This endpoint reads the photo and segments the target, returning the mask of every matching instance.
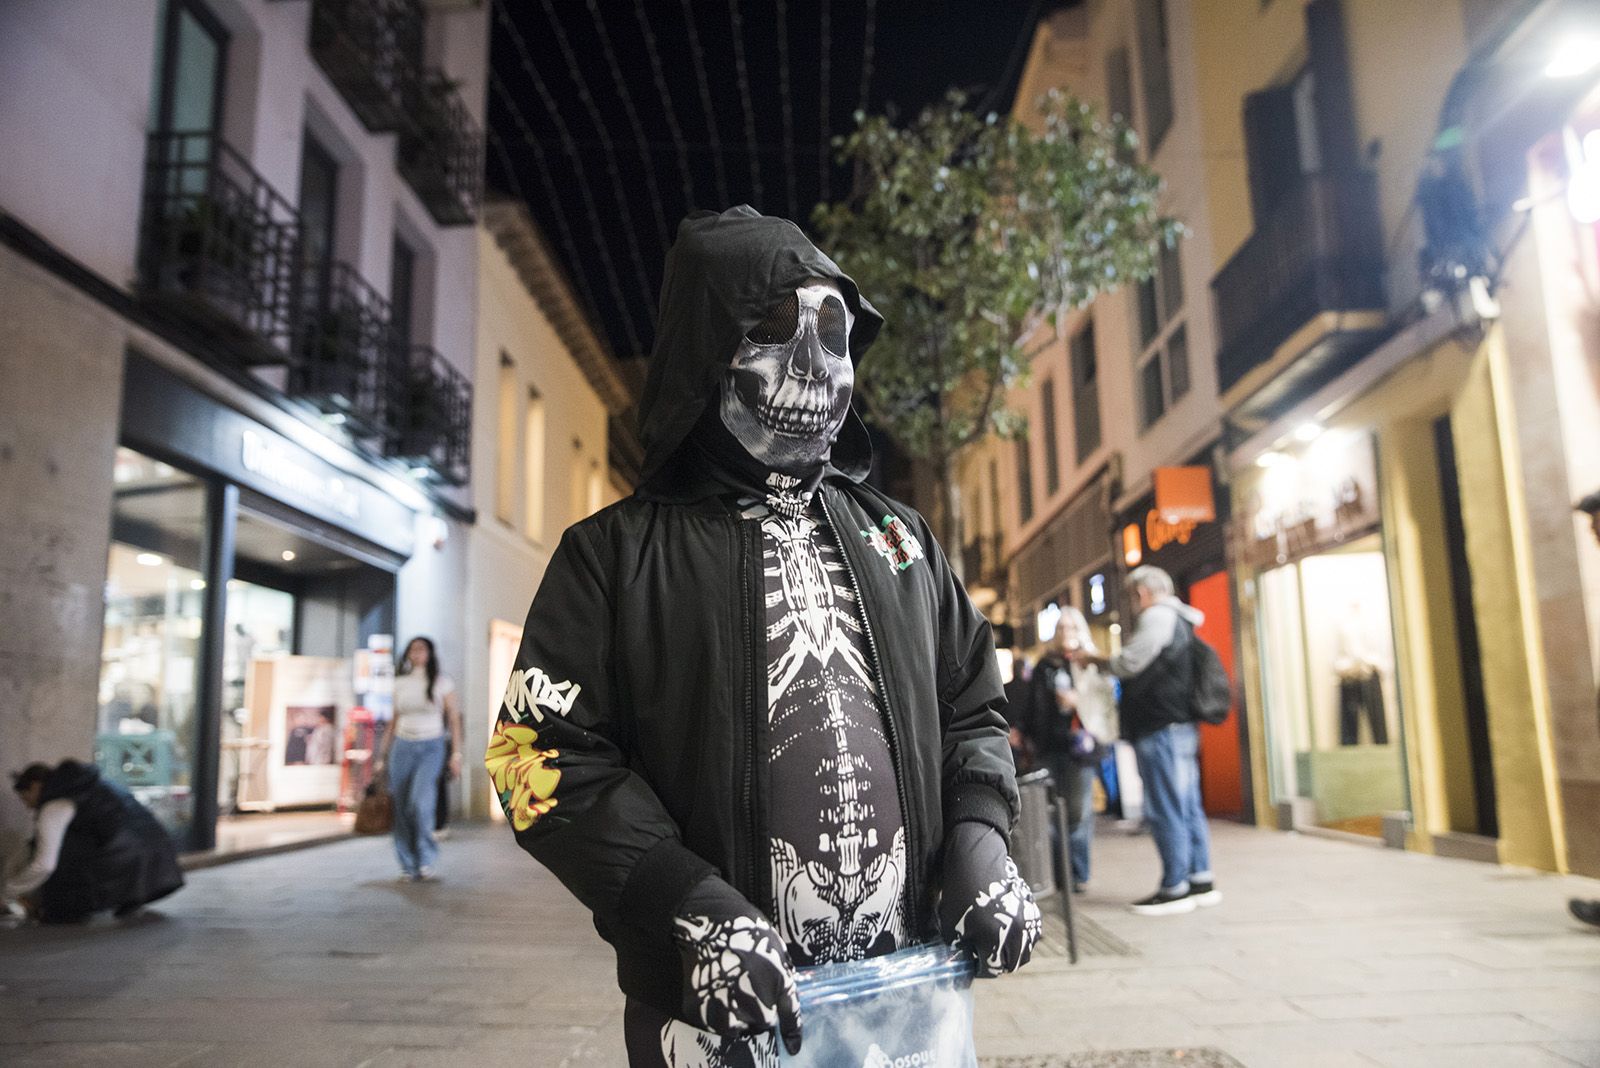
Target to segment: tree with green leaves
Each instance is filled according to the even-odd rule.
[[[856,186],[846,202],[818,207],[813,220],[826,249],[882,311],[887,322],[858,376],[858,388],[871,419],[913,457],[929,462],[939,483],[940,506],[930,520],[958,567],[961,531],[954,462],[961,450],[991,432],[1012,439],[1025,431],[1024,417],[1006,404],[1009,390],[1023,383],[1038,348],[1053,343],[1066,313],[1154,270],[1160,245],[1177,240],[1180,224],[1159,214],[1159,177],[1134,160],[1135,135],[1126,126],[1101,119],[1089,105],[1054,90],[1039,101],[1042,122],[1036,132],[1012,117],[975,114],[957,92],[905,125],[857,114],[858,130],[836,141],[841,161],[855,166]]]

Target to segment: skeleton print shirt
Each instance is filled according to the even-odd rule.
[[[905,832],[882,707],[860,610],[838,544],[816,505],[796,518],[774,512],[762,518],[767,645],[772,916],[796,966],[862,959],[894,951],[907,942],[902,902],[906,867]]]

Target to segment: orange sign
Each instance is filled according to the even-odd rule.
[[[1137,523],[1132,523],[1125,526],[1122,532],[1123,551],[1125,564],[1129,567],[1136,567],[1141,563],[1143,556],[1140,528]]]
[[[1190,519],[1185,519],[1174,522],[1167,519],[1155,508],[1147,513],[1145,528],[1145,539],[1151,552],[1157,552],[1169,544],[1188,544],[1198,523]]]
[[[1191,532],[1193,524],[1214,521],[1216,516],[1210,468],[1203,466],[1157,467],[1153,473],[1155,510],[1166,523],[1171,524],[1189,523]],[[1152,539],[1152,550],[1157,548]]]

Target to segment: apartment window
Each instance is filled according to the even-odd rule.
[[[1132,79],[1129,53],[1125,47],[1119,47],[1106,55],[1107,107],[1109,117],[1130,126],[1135,125],[1132,102]]]
[[[300,176],[299,205],[301,232],[307,263],[326,269],[333,252],[335,242],[338,167],[336,159],[307,131],[303,139],[302,163]]]
[[[573,453],[570,464],[569,487],[569,523],[576,523],[587,514],[588,492],[588,484],[587,480],[588,464],[581,438],[573,437],[572,442]]]
[[[508,354],[501,352],[499,360],[497,383],[497,407],[496,496],[495,513],[498,520],[509,525],[514,523],[516,483],[518,415],[518,393],[515,363]]]
[[[603,479],[599,460],[590,459],[587,486],[587,505],[586,514],[593,514],[599,511],[602,505],[603,489]]]
[[[1100,445],[1102,440],[1098,388],[1098,372],[1094,325],[1092,319],[1072,338],[1069,349],[1075,438],[1075,463],[1082,464]]]
[[[530,387],[527,394],[524,411],[524,534],[535,542],[543,542],[545,537],[545,454],[546,436],[544,402],[538,390]]]
[[[227,42],[228,36],[221,24],[201,5],[187,0],[173,0],[168,6],[163,31],[161,61],[155,73],[157,84],[153,100],[152,128],[164,132],[189,133],[216,133],[220,129]]]
[[[1170,45],[1164,0],[1136,0],[1136,23],[1145,119],[1145,137],[1150,156],[1156,152],[1173,122],[1173,101],[1170,67]]]
[[[1160,251],[1156,271],[1137,288],[1137,312],[1141,354],[1137,365],[1138,401],[1141,430],[1148,429],[1190,390],[1190,373],[1185,326],[1181,319],[1184,298],[1180,255],[1177,246],[1164,246]]]
[[[1053,496],[1059,488],[1060,480],[1060,470],[1057,441],[1057,427],[1055,403],[1054,383],[1047,378],[1042,385],[1041,408],[1041,417],[1044,442],[1046,496]]]
[[[1253,213],[1258,223],[1269,217],[1280,200],[1301,186],[1306,175],[1320,172],[1323,164],[1316,104],[1314,74],[1308,65],[1286,84],[1251,94],[1246,98],[1243,113],[1247,167]]]
[[[1020,522],[1027,523],[1034,513],[1031,477],[1031,459],[1029,453],[1029,439],[1023,436],[1013,443],[1015,454]]]
[[[391,323],[398,342],[404,348],[410,347],[414,329],[414,306],[416,283],[416,252],[402,237],[395,235],[392,246],[390,295]]]
[[[1005,527],[1001,514],[1001,502],[999,466],[998,461],[991,459],[989,465],[990,524],[988,529],[991,534],[998,536],[1004,531]]]

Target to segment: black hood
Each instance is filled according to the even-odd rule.
[[[54,799],[76,797],[100,782],[100,773],[96,766],[68,759],[61,762],[45,779],[41,795],[41,803]]]
[[[696,479],[690,450],[680,450],[718,390],[741,339],[783,298],[812,277],[836,281],[855,319],[848,344],[854,366],[881,329],[882,317],[859,293],[855,283],[809,241],[797,225],[741,205],[722,212],[698,211],[683,219],[666,261],[654,348],[640,409],[641,436],[645,450],[641,494],[658,500],[698,496],[705,484]],[[833,448],[829,472],[860,482],[871,468],[872,450],[867,430],[853,408],[847,415]]]

